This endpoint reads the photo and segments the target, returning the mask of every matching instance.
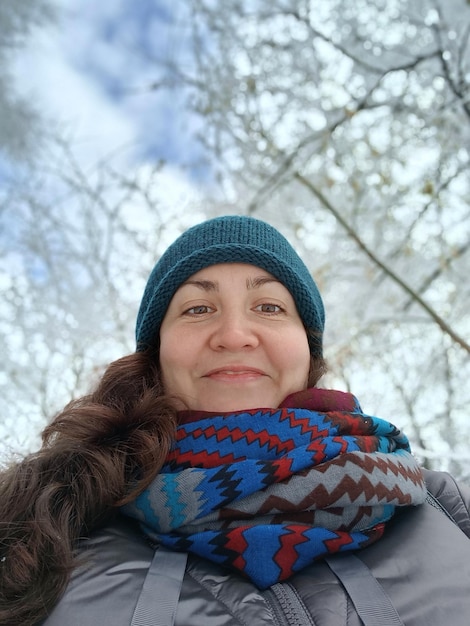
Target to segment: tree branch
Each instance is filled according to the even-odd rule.
[[[401,278],[389,267],[378,258],[376,254],[372,251],[326,197],[311,181],[306,178],[299,172],[294,172],[295,179],[308,189],[337,220],[351,238],[355,241],[358,246],[370,259],[379,268],[394,282],[413,299],[412,300],[416,303],[430,316],[443,332],[449,336],[453,341],[470,354],[470,345],[451,328],[425,300],[409,285]]]
[[[442,261],[440,265],[422,282],[421,286],[417,289],[416,293],[423,294],[430,286],[442,273],[446,269],[447,269],[454,260],[464,255],[470,248],[470,240],[458,247]],[[413,300],[411,297],[402,309],[407,310],[413,304]]]

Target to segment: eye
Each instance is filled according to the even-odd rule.
[[[184,311],[184,314],[187,315],[194,316],[203,315],[213,311],[214,310],[210,307],[206,305],[196,305]]]
[[[255,309],[263,313],[270,314],[276,314],[284,312],[284,309],[279,305],[272,303],[266,302],[268,303],[263,303],[255,307]]]

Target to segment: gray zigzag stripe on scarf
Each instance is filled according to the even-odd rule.
[[[169,532],[175,530],[185,533],[191,533],[203,529],[219,529],[221,524],[230,528],[242,525],[249,519],[251,524],[277,523],[289,521],[303,522],[332,529],[366,529],[377,523],[377,519],[390,518],[394,506],[403,506],[422,502],[423,494],[421,473],[412,455],[405,451],[392,455],[384,453],[367,453],[355,451],[348,453],[277,483],[243,498],[234,500],[227,506],[199,518],[202,502],[199,488],[204,476],[196,467],[183,470],[177,476],[177,488],[170,491],[164,487],[165,476],[158,476],[151,488],[151,506],[159,521],[159,532]],[[174,502],[184,502],[184,509],[180,511],[178,528],[174,527]]]

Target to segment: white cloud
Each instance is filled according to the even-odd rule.
[[[75,39],[78,45],[89,40],[89,32],[78,32],[83,21],[73,21],[69,18],[35,32],[26,49],[18,54],[15,64],[15,79],[20,93],[28,97],[50,122],[57,125],[61,134],[66,136],[74,144],[75,153],[85,161],[93,163],[111,153],[124,148],[130,149],[135,142],[139,133],[138,122],[113,100],[92,74],[75,62],[70,56],[70,40]],[[78,0],[76,8],[84,3]],[[112,55],[112,49],[108,48],[108,53]],[[113,63],[111,57],[108,62]]]

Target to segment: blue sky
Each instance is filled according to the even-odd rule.
[[[170,2],[166,0],[140,0],[134,3],[119,3],[114,0],[69,0],[66,6],[59,7],[59,21],[37,31],[25,51],[17,57],[16,72],[19,90],[32,99],[53,125],[57,124],[61,133],[70,139],[81,158],[91,162],[118,152],[123,159],[136,164],[164,159],[174,165],[190,166],[190,175],[199,180],[210,177],[207,165],[194,165],[201,162],[202,150],[193,137],[201,121],[195,116],[189,116],[184,109],[184,92],[180,90],[151,90],[149,86],[166,77],[161,63],[179,61],[188,62],[187,6],[185,2]]]
[[[74,156],[83,171],[92,175],[97,163],[104,161],[141,183],[167,220],[160,241],[162,249],[179,233],[179,228],[201,220],[203,216],[195,205],[199,200],[199,184],[211,177],[209,168],[190,166],[200,161],[201,149],[193,137],[193,131],[200,122],[197,118],[186,114],[182,91],[149,91],[149,85],[162,78],[161,61],[181,60],[187,52],[188,41],[184,37],[184,8],[187,3],[161,0],[139,0],[135,3],[112,0],[70,0],[59,7],[58,21],[37,29],[24,50],[18,52],[12,68],[18,91],[31,100],[47,122],[48,129],[67,139]],[[4,264],[0,273],[0,288],[9,288],[9,273],[16,276],[23,272],[36,283],[39,293],[46,271],[39,255],[26,258],[24,251],[16,248],[23,216],[12,209],[4,212],[0,235],[5,242]],[[44,424],[40,405],[31,405],[25,392],[25,408],[20,416],[3,416],[0,420],[0,440],[17,449],[32,449],[37,446],[37,433]],[[50,202],[62,202],[67,198],[67,207],[57,216],[80,227],[80,205],[63,195],[59,177],[43,182],[41,169],[37,178],[26,173],[28,180],[39,180],[41,186],[35,191],[38,208]],[[135,203],[122,210],[132,222],[132,229],[146,232],[148,221],[148,205]],[[158,176],[158,184],[149,186],[154,165],[164,159],[170,164]],[[59,167],[63,162],[63,153],[58,149],[54,159],[39,161],[43,169]],[[39,322],[41,313],[28,309],[29,327]],[[0,154],[0,176],[9,171]],[[31,360],[25,352],[23,363],[28,375]],[[80,303],[77,315],[88,315],[86,307]],[[9,380],[0,370],[0,385]],[[55,396],[68,391],[64,382],[64,389],[54,391]],[[55,366],[51,361],[50,370],[53,379]],[[162,250],[149,250],[149,257]],[[4,449],[0,444],[0,460]],[[47,155],[55,150],[49,146]],[[132,338],[132,324],[128,334]]]

